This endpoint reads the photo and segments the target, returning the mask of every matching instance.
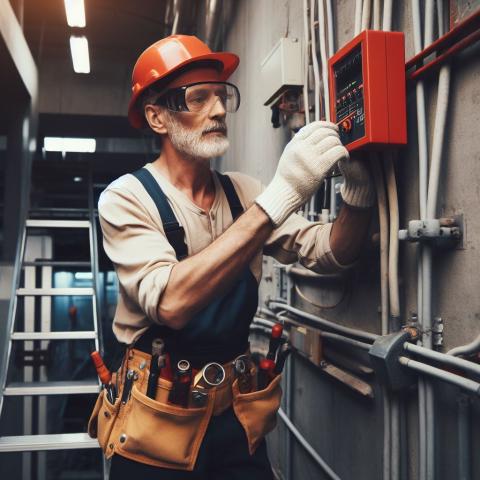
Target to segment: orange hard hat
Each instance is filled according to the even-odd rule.
[[[165,79],[173,73],[192,63],[211,60],[219,62],[221,66],[219,81],[226,81],[238,66],[239,60],[237,55],[227,52],[212,52],[209,47],[195,36],[179,35],[171,35],[152,44],[140,55],[134,67],[132,75],[132,94],[128,109],[128,118],[132,126],[136,128],[142,128],[145,124],[143,113],[139,111],[137,103],[142,93],[149,87],[160,80]]]

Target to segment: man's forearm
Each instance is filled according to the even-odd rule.
[[[179,329],[186,325],[193,315],[230,288],[255,255],[263,248],[265,242],[273,230],[273,226],[269,218],[261,208],[254,204],[228,229],[205,249],[198,253],[174,265],[166,288],[159,303],[158,309],[159,317],[164,323],[172,328]]]
[[[330,236],[330,247],[335,258],[341,265],[347,265],[355,261],[358,257],[364,244],[368,230],[371,218],[372,208],[357,208],[344,204],[340,210],[339,215],[333,224]]]

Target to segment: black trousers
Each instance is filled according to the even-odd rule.
[[[231,407],[222,414],[211,419],[201,446],[194,470],[190,472],[155,467],[137,462],[115,454],[111,460],[110,480],[246,480],[274,480],[267,452],[265,439],[251,457],[248,451],[248,446],[245,433]]]

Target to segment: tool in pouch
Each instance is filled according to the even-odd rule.
[[[203,367],[195,376],[193,381],[192,396],[192,401],[193,405],[198,406],[204,405],[208,397],[208,390],[213,387],[218,387],[223,383],[226,377],[226,374],[223,366],[215,362],[210,362]]]
[[[98,351],[91,352],[91,358],[93,362],[100,380],[102,384],[103,389],[105,389],[107,398],[110,403],[114,405],[117,396],[116,387],[112,382],[112,374],[105,365],[101,356]]]

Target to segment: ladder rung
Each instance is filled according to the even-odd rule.
[[[85,220],[40,220],[30,219],[26,221],[26,227],[29,228],[90,228],[90,222]]]
[[[13,340],[27,341],[40,340],[77,340],[94,339],[98,337],[95,331],[69,331],[67,332],[16,332],[12,333],[11,338]]]
[[[31,266],[38,267],[48,266],[55,267],[82,267],[91,268],[91,262],[87,261],[65,261],[43,260],[38,260],[36,261],[29,261],[23,262],[23,267],[33,267]]]
[[[66,434],[52,434],[36,435],[8,436],[0,437],[0,452],[42,451],[53,450],[81,449],[86,448],[100,448],[97,440],[89,437],[87,433],[70,433]]]
[[[22,296],[92,296],[94,292],[93,288],[21,288],[17,290],[17,295]]]
[[[99,383],[91,380],[82,380],[80,381],[67,381],[45,382],[13,382],[6,387],[4,391],[4,396],[19,396],[42,395],[76,394],[83,394],[98,393],[100,389]]]

